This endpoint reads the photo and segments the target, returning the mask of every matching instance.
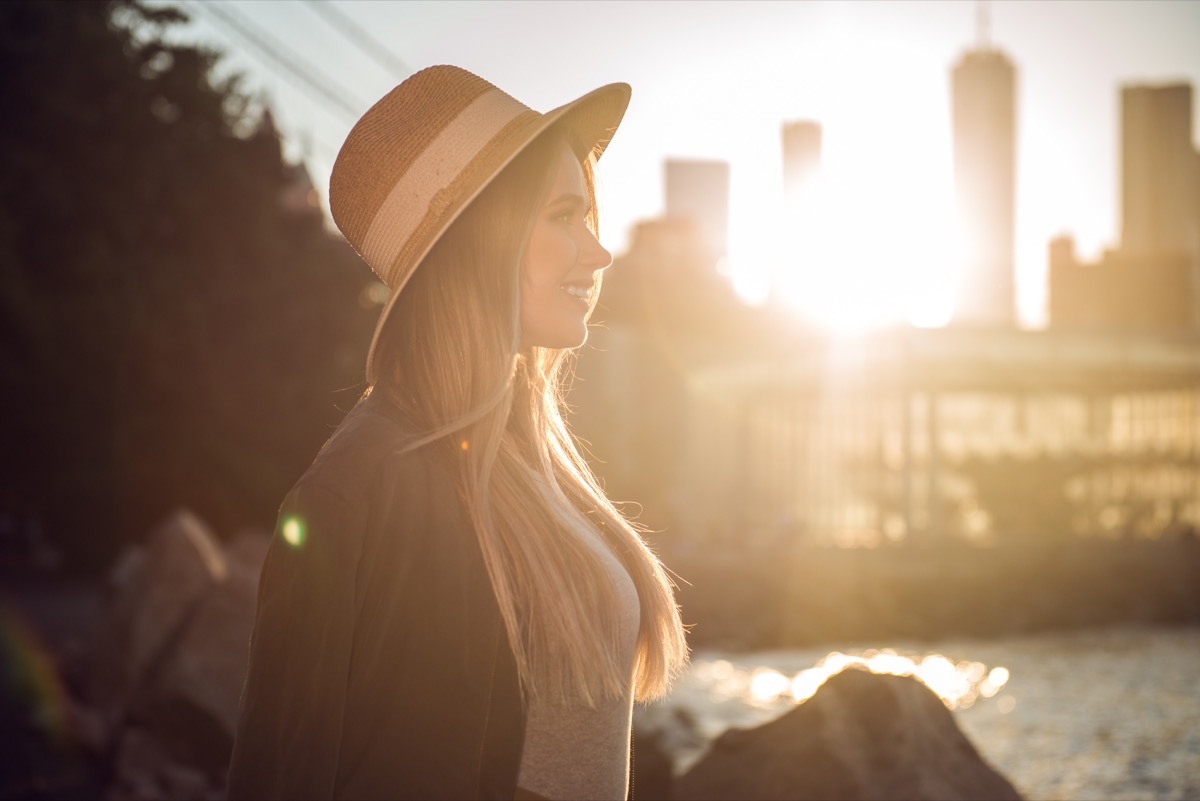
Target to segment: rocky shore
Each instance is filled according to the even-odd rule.
[[[260,533],[234,537],[223,543],[196,517],[182,510],[164,522],[141,547],[125,553],[105,585],[67,593],[26,585],[22,604],[7,597],[3,619],[13,681],[3,699],[6,752],[0,772],[0,798],[221,799],[244,670],[258,575],[268,539]],[[813,552],[769,565],[747,558],[681,562],[677,571],[690,583],[680,592],[686,618],[696,623],[692,645],[720,642],[751,647],[792,645],[857,637],[919,636],[923,631],[990,630],[1049,625],[1102,615],[1157,619],[1195,616],[1200,605],[1194,541],[1153,552],[1136,543],[1056,545],[1053,550],[969,554],[938,552]],[[671,742],[659,732],[638,730],[635,764],[637,798],[1007,799],[1019,797],[1012,785],[981,758],[938,697],[916,679],[848,670],[829,679],[812,697],[775,721],[750,729],[728,731],[680,777],[672,773]]]
[[[164,522],[141,547],[126,552],[113,570],[107,586],[76,586],[62,597],[26,589],[24,613],[42,623],[40,635],[31,630],[13,660],[16,691],[6,699],[14,714],[6,717],[5,735],[21,745],[0,775],[0,798],[223,799],[224,781],[244,674],[259,570],[268,543],[265,534],[246,534],[223,546],[201,520],[183,510]],[[56,607],[73,596],[73,611]]]

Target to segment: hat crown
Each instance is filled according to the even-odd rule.
[[[459,180],[490,141],[517,118],[541,116],[479,76],[455,66],[443,65],[424,69],[405,80],[373,105],[352,128],[336,159],[330,181],[330,210],[335,222],[351,244],[386,283],[394,287],[401,273],[393,268],[404,243],[426,215],[455,205],[450,194],[455,185],[461,193],[476,189],[471,180]]]

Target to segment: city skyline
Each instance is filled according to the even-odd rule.
[[[1200,327],[1200,151],[1195,147],[1192,122],[1193,88],[1190,84],[1132,85],[1122,88],[1122,198],[1120,243],[1093,263],[1076,259],[1074,243],[1068,235],[1056,238],[1050,245],[1049,317],[1051,326],[1099,329],[1128,328],[1188,329]]]
[[[807,118],[823,125],[823,165],[880,240],[901,240],[918,255],[940,236],[952,201],[950,70],[977,41],[974,3],[743,3],[663,3],[592,3],[398,4],[339,2],[334,7],[369,31],[411,69],[446,61],[470,68],[543,111],[602,83],[624,79],[635,86],[630,113],[601,168],[603,241],[617,254],[625,250],[633,222],[663,213],[663,164],[667,158],[726,160],[731,164],[730,257],[747,264],[773,231],[762,201],[781,194],[781,128],[785,122]],[[1069,232],[1086,259],[1119,241],[1119,139],[1117,101],[1123,83],[1200,82],[1200,55],[1191,44],[1200,28],[1200,6],[1168,3],[998,3],[991,3],[990,43],[1007,54],[1017,69],[1017,182],[1016,253],[1019,323],[1044,324],[1046,250],[1051,237]],[[196,19],[183,33],[229,50],[228,68],[248,73],[247,89],[265,92],[294,157],[304,153],[322,195],[330,163],[352,119],[314,100],[202,6],[184,4]],[[253,22],[299,53],[321,53],[309,63],[348,91],[345,105],[372,101],[403,77],[388,73],[301,3],[235,3],[217,6]],[[869,275],[886,296],[886,271]],[[945,282],[936,271],[925,281]]]

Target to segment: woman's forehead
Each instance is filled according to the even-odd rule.
[[[564,143],[557,149],[558,155],[556,159],[555,176],[550,188],[549,197],[551,201],[559,198],[564,195],[574,195],[585,199],[587,195],[586,186],[582,167],[573,153]]]

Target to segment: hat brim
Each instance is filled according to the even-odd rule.
[[[462,201],[456,210],[446,214],[435,234],[429,238],[425,247],[412,257],[413,268],[407,271],[402,280],[393,286],[375,327],[367,357],[367,380],[369,385],[374,385],[379,377],[375,362],[378,344],[389,316],[405,285],[440,238],[482,191],[521,153],[546,130],[558,124],[565,126],[573,133],[573,143],[582,149],[576,154],[582,161],[591,152],[598,158],[603,154],[623,118],[631,97],[631,87],[624,83],[613,83],[598,88],[573,101],[542,115],[525,131],[523,140],[502,160],[497,162],[494,167]]]

